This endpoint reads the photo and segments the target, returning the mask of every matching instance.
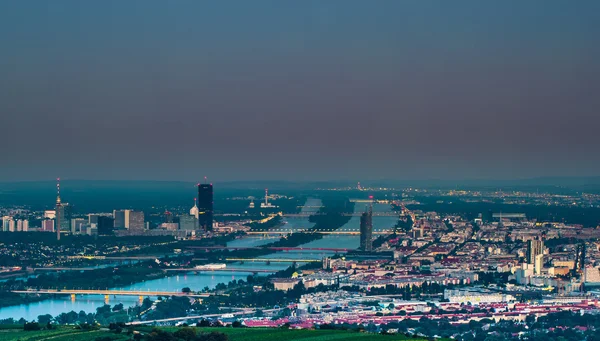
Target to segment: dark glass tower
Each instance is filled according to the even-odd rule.
[[[206,231],[211,231],[213,224],[213,188],[212,184],[198,184],[198,198],[197,202],[198,212],[198,226]]]
[[[98,216],[97,219],[97,230],[99,235],[111,235],[113,234],[114,220],[112,217],[104,216]]]
[[[372,223],[372,206],[370,206],[367,212],[365,212],[361,215],[360,222],[360,247],[362,251],[372,251],[372,232],[373,228]]]

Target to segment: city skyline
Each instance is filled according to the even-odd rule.
[[[0,1],[0,156],[0,340],[247,341],[263,340],[484,341],[514,340],[549,341],[600,341],[600,141],[597,137],[600,124],[600,0],[483,1],[479,0],[345,0],[261,1],[65,0],[57,1]]]

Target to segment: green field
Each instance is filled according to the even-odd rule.
[[[255,328],[251,329],[241,328],[197,328],[198,332],[210,332],[215,331],[227,334],[230,341],[290,341],[294,340],[311,341],[346,340],[369,341],[404,340],[409,339],[403,335],[393,336],[353,332],[349,331],[321,330],[290,330],[263,328]],[[126,340],[131,340],[131,337],[125,334],[115,334],[111,332],[102,330],[84,331],[79,330],[72,327],[59,327],[54,330],[32,331],[24,331],[21,329],[14,329],[0,328],[0,341],[42,341],[46,340],[59,341],[93,341],[99,337],[111,336],[115,341]],[[152,328],[142,327],[137,329],[143,332],[150,330]],[[174,327],[168,327],[164,329],[172,332],[178,329]],[[418,341],[418,339],[409,338],[412,340]]]
[[[321,330],[309,330],[305,329],[299,330],[289,330],[269,328],[197,328],[199,332],[210,332],[214,331],[223,333],[228,335],[230,341],[287,341],[291,340],[314,341],[341,340],[380,341],[393,340],[417,340],[401,335],[394,336],[355,332],[351,331]],[[167,330],[172,331],[177,330],[174,328],[168,328]]]

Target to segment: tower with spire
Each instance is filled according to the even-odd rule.
[[[61,230],[60,232],[61,225],[62,205],[60,195],[60,178],[57,178],[57,196],[55,209],[56,215],[55,214],[56,224],[57,240],[60,240],[61,234],[60,236]]]
[[[194,198],[194,206],[190,209],[189,214],[197,219],[198,219],[199,213],[199,211],[197,205],[197,198]]]

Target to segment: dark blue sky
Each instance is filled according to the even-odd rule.
[[[333,179],[496,178],[597,175],[600,168],[598,129],[600,122],[600,1],[348,1],[66,1],[4,1],[0,3],[0,181],[56,178],[194,180],[206,175],[216,180],[278,179],[297,180]]]

